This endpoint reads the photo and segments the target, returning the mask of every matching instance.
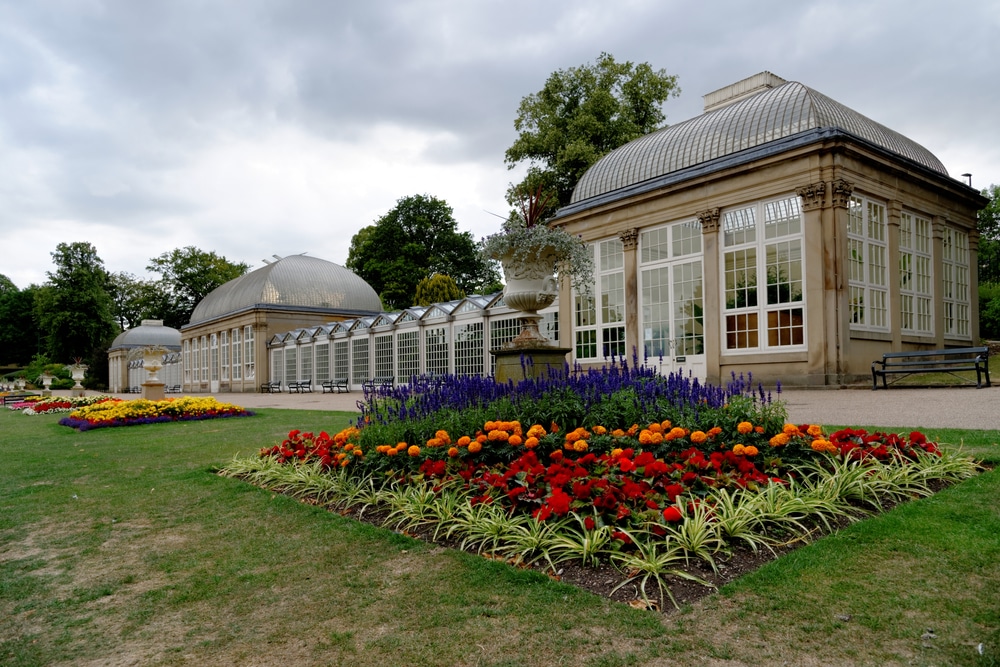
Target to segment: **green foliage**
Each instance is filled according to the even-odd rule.
[[[48,272],[49,282],[35,293],[35,318],[44,341],[43,351],[50,358],[66,364],[80,357],[91,367],[91,380],[98,380],[107,374],[107,348],[118,331],[113,316],[112,302],[108,294],[108,275],[93,245],[86,242],[75,242],[70,244],[60,243],[52,255],[56,271]]]
[[[132,274],[125,272],[110,273],[108,290],[113,302],[114,315],[122,331],[138,326],[146,319],[169,319],[176,322],[183,316],[177,311],[169,286],[163,281],[143,280]],[[177,328],[179,324],[167,325]]]
[[[426,306],[436,303],[441,303],[463,298],[467,295],[460,290],[454,280],[449,276],[437,273],[432,276],[421,280],[416,287],[415,305]]]
[[[1000,284],[1000,185],[992,184],[981,193],[990,200],[985,208],[978,212],[978,229],[980,236],[978,250],[978,276],[980,284]]]
[[[470,232],[460,232],[451,207],[443,200],[427,195],[414,195],[399,199],[395,207],[376,221],[374,225],[361,229],[352,239],[346,266],[368,282],[379,295],[388,310],[400,309],[415,305],[418,283],[437,273],[451,276],[460,291],[466,294],[479,293],[484,286],[495,285],[497,281],[496,271],[477,253],[476,245]]]
[[[1000,283],[986,284],[981,283],[978,290],[979,300],[980,337],[989,340],[1000,340]]]
[[[532,167],[530,178],[541,179],[557,192],[557,201],[560,206],[569,203],[573,189],[584,172],[606,153],[661,126],[665,118],[661,105],[670,97],[679,94],[676,78],[662,70],[654,70],[648,63],[616,62],[611,54],[601,53],[596,62],[551,73],[541,91],[522,98],[514,124],[518,137],[505,154],[505,161],[510,168],[527,160]]]
[[[34,317],[34,307],[35,297],[38,287],[33,285],[20,291],[6,276],[0,275],[0,365],[14,364],[23,365],[28,363],[39,347],[38,330]]]
[[[159,315],[155,319],[163,319],[165,326],[179,328],[188,323],[195,306],[207,295],[221,285],[246,273],[250,268],[249,264],[232,262],[214,252],[205,252],[191,245],[181,249],[175,249],[150,260],[147,269],[162,276],[159,284],[168,299],[156,294],[155,284],[143,286],[140,290],[143,297],[140,301],[144,308],[155,310],[169,306],[170,310]]]

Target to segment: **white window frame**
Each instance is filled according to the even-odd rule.
[[[933,278],[933,263],[932,256],[933,236],[931,220],[904,210],[900,219],[899,267],[900,287],[900,300],[899,311],[901,332],[906,334],[934,336]]]
[[[720,301],[722,308],[720,327],[723,355],[751,354],[807,350],[807,338],[804,265],[805,237],[801,201],[795,194],[759,201],[722,211],[720,222]]]
[[[885,203],[854,194],[849,201],[847,233],[848,314],[851,331],[890,332],[892,311],[889,293],[888,259],[889,255],[887,209]]]
[[[970,314],[971,308],[970,291],[969,234],[951,227],[945,227],[942,239],[942,295],[944,327],[944,335],[966,339],[970,338]]]
[[[625,306],[624,246],[620,238],[610,238],[594,242],[591,246],[595,261],[595,281],[590,294],[574,292],[574,326],[573,353],[575,361],[590,362],[627,357],[626,340]]]

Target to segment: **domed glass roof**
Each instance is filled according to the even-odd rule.
[[[174,328],[163,326],[162,320],[143,320],[140,326],[126,330],[117,336],[109,349],[130,348],[148,346],[159,346],[177,350],[181,349],[181,332]]]
[[[788,82],[637,139],[605,155],[585,173],[576,186],[570,205],[651,179],[811,130],[836,130],[853,136],[946,176],[947,172],[942,163],[928,150],[904,136],[797,82]]]
[[[381,302],[374,290],[367,282],[346,268],[324,260],[304,255],[292,255],[275,261],[224,284],[205,297],[194,309],[190,324],[196,324],[254,306],[276,306],[330,309],[352,313],[381,311]]]

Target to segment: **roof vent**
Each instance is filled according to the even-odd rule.
[[[759,93],[765,90],[774,88],[787,83],[787,81],[769,72],[765,71],[752,76],[707,94],[703,96],[704,112],[712,111]]]

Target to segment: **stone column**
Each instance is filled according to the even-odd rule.
[[[854,185],[843,179],[833,179],[827,186],[829,200],[828,208],[824,210],[824,263],[826,270],[824,281],[824,289],[826,296],[828,360],[828,384],[844,385],[844,374],[852,371],[847,367],[848,351],[850,344],[850,313],[848,291],[848,278],[846,272],[848,212]],[[853,369],[857,374],[860,369]]]
[[[638,293],[638,260],[637,256],[638,236],[638,229],[632,228],[620,232],[619,237],[623,245],[624,255],[623,269],[624,273],[625,323],[626,341],[626,359],[631,360],[633,353],[637,354],[641,362],[643,355],[643,351],[639,337]]]
[[[703,256],[703,303],[706,370],[706,382],[713,384],[721,384],[721,342],[724,315],[720,301],[721,281],[719,231],[720,208],[713,208],[695,213],[702,228]]]
[[[815,379],[805,381],[810,384],[817,383],[830,384],[837,377],[831,367],[835,365],[835,348],[830,348],[828,322],[830,316],[826,310],[826,304],[835,291],[827,292],[826,275],[833,273],[828,268],[828,258],[826,252],[828,245],[825,235],[824,214],[826,202],[827,183],[821,180],[795,189],[801,201],[804,235],[803,262],[804,305],[808,356],[806,373]]]
[[[944,349],[945,325],[943,283],[943,242],[946,226],[944,217],[936,216],[932,218],[932,276],[933,308],[934,312],[933,323],[936,349]]]

